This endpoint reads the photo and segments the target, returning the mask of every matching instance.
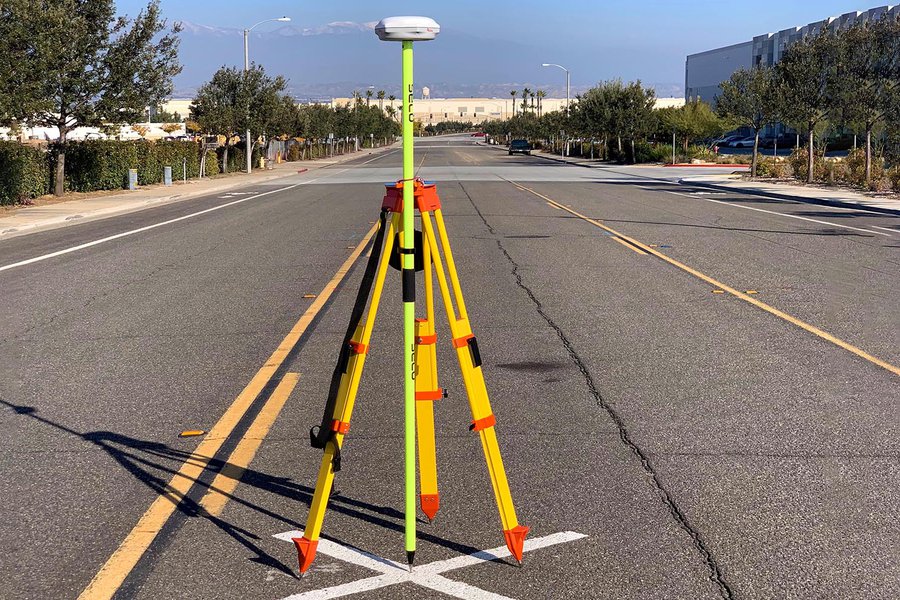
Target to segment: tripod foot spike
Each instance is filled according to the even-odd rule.
[[[526,535],[529,531],[528,527],[523,525],[519,525],[511,529],[504,531],[504,535],[506,540],[507,546],[513,556],[521,566],[522,560],[524,543]]]
[[[415,551],[407,551],[407,556],[408,562],[409,572],[412,573],[415,554]]]
[[[435,516],[439,509],[440,504],[439,499],[439,494],[420,494],[420,505],[423,512],[427,517],[430,523],[434,520]]]
[[[315,556],[318,542],[318,540],[310,540],[304,537],[302,538],[292,538],[292,540],[295,544],[298,551],[299,567],[300,576],[303,577],[303,576],[309,568]]]

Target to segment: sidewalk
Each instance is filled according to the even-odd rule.
[[[900,215],[900,199],[871,197],[848,189],[815,187],[763,181],[748,181],[729,176],[706,176],[686,177],[679,180],[680,183],[725,191],[736,191],[756,195],[821,205],[860,209],[892,215]]]
[[[194,179],[184,183],[176,181],[170,188],[159,184],[142,187],[135,191],[101,192],[39,206],[22,207],[0,212],[0,241],[21,235],[133,212],[171,202],[181,201],[292,176],[361,157],[387,152],[395,148],[395,144],[379,148],[342,155],[332,158],[281,163],[268,170],[255,170],[252,174],[239,173],[202,179]]]
[[[704,173],[699,175],[682,176],[677,179],[678,183],[703,187],[723,191],[740,192],[760,196],[842,208],[861,209],[891,215],[900,215],[900,200],[889,198],[876,198],[851,190],[836,188],[814,187],[766,181],[747,181],[732,173]],[[589,159],[574,157],[564,157],[535,152],[535,156],[554,161],[592,168],[610,167],[610,165]],[[677,165],[664,167],[671,173],[677,173],[682,166]],[[626,167],[647,168],[653,165],[628,165]],[[683,167],[695,172],[697,165],[690,165]],[[710,170],[717,168],[710,165]]]

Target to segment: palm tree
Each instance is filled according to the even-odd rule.
[[[522,111],[524,115],[527,112],[528,106],[528,99],[531,92],[529,88],[523,88],[522,95],[523,98],[522,103]]]
[[[369,107],[370,105],[370,101],[373,96],[373,92],[371,89],[367,89],[366,92],[366,106]]]
[[[537,93],[538,104],[537,107],[538,113],[538,117],[542,117],[542,99],[546,97],[546,92],[543,90],[538,90]]]
[[[513,103],[513,116],[517,115],[516,114],[516,105],[515,98],[517,94],[517,90],[511,90],[510,93]]]
[[[379,90],[377,93],[377,98],[379,101],[379,108],[383,113],[383,102],[385,97],[385,93],[387,93],[383,90]]]

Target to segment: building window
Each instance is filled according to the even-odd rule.
[[[477,113],[481,112],[481,113],[485,112],[485,108],[483,107],[475,107],[475,113]]]

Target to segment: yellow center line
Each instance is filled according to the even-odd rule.
[[[200,502],[200,506],[211,516],[219,516],[232,495],[244,473],[283,407],[298,381],[299,373],[287,373],[282,379],[238,444]]]
[[[647,255],[647,253],[640,249],[628,243],[621,238],[612,235],[612,239],[617,242],[637,253],[641,255]]]
[[[222,416],[166,486],[165,494],[158,495],[138,522],[80,595],[79,600],[111,599],[174,512],[179,502],[183,499],[264,388],[272,378],[358,258],[377,230],[377,224],[372,227],[276,349]]]
[[[745,293],[741,292],[654,249],[605,225],[555,201],[548,197],[534,190],[517,183],[507,180],[520,190],[528,192],[591,224],[620,238],[648,253],[742,300],[792,324],[816,336],[842,348],[900,377],[900,367],[894,365],[876,357],[853,345],[827,332],[788,314]]]

